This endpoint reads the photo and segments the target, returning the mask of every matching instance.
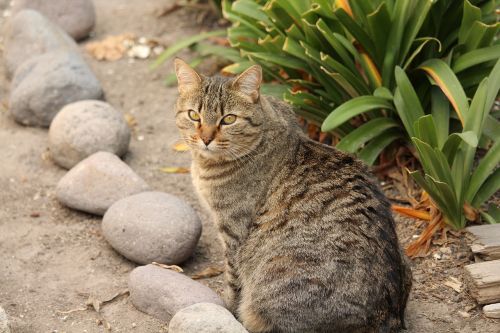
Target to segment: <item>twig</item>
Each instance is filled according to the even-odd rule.
[[[86,308],[77,308],[66,311],[64,311],[56,310],[56,313],[61,314],[69,314],[74,312],[83,311],[89,310],[88,309],[88,307],[84,307]]]

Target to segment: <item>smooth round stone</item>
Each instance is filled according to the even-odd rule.
[[[115,250],[130,260],[142,264],[147,264],[153,262],[168,264],[178,264],[184,261],[193,253],[202,231],[202,226],[198,216],[192,207],[182,200],[170,194],[159,192],[143,192],[120,200],[113,204],[104,215],[102,226],[103,235]]]
[[[9,110],[15,120],[23,125],[48,127],[55,116],[66,105],[78,101],[92,99],[100,99],[103,93],[100,83],[84,60],[78,53],[61,50],[49,52],[26,61],[16,70],[11,86],[9,102]]]
[[[13,14],[24,9],[30,9],[37,10],[59,26],[75,39],[79,40],[88,36],[95,24],[95,11],[93,3],[91,0],[15,0],[12,10]]]
[[[83,160],[70,170],[66,174],[58,183],[56,189],[56,197],[63,204],[71,208],[93,214],[99,215],[103,215],[112,204],[121,199],[140,192],[148,191],[149,187],[145,181],[141,178],[126,164],[114,154],[107,152],[98,152]]]
[[[169,324],[169,333],[248,333],[241,323],[237,321],[229,311],[223,307],[212,303],[197,303],[178,311],[171,320]]]
[[[139,310],[156,317],[161,320],[167,321],[171,319],[173,315],[182,309],[197,303],[214,303],[222,306],[223,302],[217,294],[207,286],[195,281],[184,275],[171,270],[162,268],[155,265],[148,265],[135,268],[130,274],[128,284],[132,304]]]
[[[107,103],[95,100],[85,100],[66,105],[56,116],[51,123],[49,131],[49,146],[52,158],[58,165],[68,169],[72,167],[82,160],[96,152],[105,151],[121,156],[127,152],[130,140],[130,130],[122,114]]]
[[[46,53],[61,50],[73,52],[78,52],[78,47],[74,41],[65,31],[38,12],[30,9],[26,9],[18,12],[8,20],[3,33],[5,42],[4,53],[4,61],[8,76],[12,76],[19,66],[23,63],[28,60]]]

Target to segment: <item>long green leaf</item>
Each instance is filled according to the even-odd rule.
[[[341,105],[330,113],[321,126],[321,131],[327,132],[332,130],[352,118],[364,112],[376,109],[394,109],[390,102],[383,98],[372,96],[361,96],[356,98],[352,99]]]
[[[397,86],[394,96],[394,105],[396,106],[396,110],[404,125],[410,137],[415,136],[414,127],[415,122],[420,118],[424,116],[424,112],[419,99],[408,78],[405,73],[400,67],[396,67],[395,71],[395,75]]]
[[[485,62],[495,60],[500,58],[500,44],[496,44],[491,46],[474,50],[464,54],[457,58],[453,63],[452,69],[456,73],[458,73],[469,68]]]
[[[390,118],[381,117],[369,121],[360,126],[343,138],[341,140],[336,146],[338,149],[349,152],[354,153],[360,148],[367,142],[375,138],[388,129],[398,127],[398,123],[394,120]]]
[[[419,68],[425,71],[435,82],[439,86],[450,102],[459,116],[463,126],[465,126],[465,120],[467,117],[468,104],[466,96],[460,83],[453,72],[445,62],[439,59],[431,59],[421,64]]]
[[[207,32],[196,35],[183,40],[171,46],[164,51],[155,61],[151,66],[152,70],[156,68],[178,52],[202,40],[204,40],[210,37],[223,36],[226,34],[226,30],[217,30],[215,31]]]
[[[449,102],[441,91],[438,87],[433,87],[431,90],[431,110],[435,125],[437,129],[437,135],[438,147],[442,148],[444,144],[448,137],[449,129],[450,116],[449,106]]]
[[[481,21],[481,10],[477,7],[472,5],[469,0],[465,0],[463,8],[463,15],[462,20],[458,34],[459,43],[464,44],[469,34],[473,24],[477,21]]]
[[[367,15],[366,18],[368,31],[373,41],[376,48],[377,55],[377,59],[383,59],[383,56],[386,51],[387,40],[390,32],[391,20],[390,13],[388,12],[386,3],[382,2],[375,11]]]
[[[475,148],[478,144],[478,139],[476,135],[473,131],[467,131],[460,133],[452,133],[445,142],[443,146],[442,151],[445,155],[447,159],[449,164],[452,165],[454,161],[455,156],[461,142],[464,142],[471,147]]]
[[[267,15],[262,11],[262,7],[254,1],[250,0],[238,0],[233,2],[231,9],[234,13],[237,13],[251,18],[257,21],[261,21],[266,24],[270,24],[270,21]]]
[[[475,171],[473,173],[466,194],[466,201],[471,202],[476,195],[480,187],[498,166],[500,162],[500,142],[496,142],[490,149],[487,154],[483,157]]]
[[[420,0],[416,1],[415,8],[413,9],[402,39],[402,45],[400,54],[399,63],[402,64],[403,60],[406,59],[412,44],[414,41],[426,19],[428,17],[428,13],[433,3],[433,0]]]
[[[385,87],[391,87],[394,68],[399,58],[401,45],[406,23],[407,23],[407,17],[411,2],[406,0],[396,0],[396,4],[394,10],[396,15],[393,19],[393,23],[391,27],[387,42],[390,47],[385,49],[385,55],[383,60],[382,73],[382,81]]]
[[[373,164],[378,156],[386,147],[397,139],[402,138],[402,135],[400,130],[392,128],[383,133],[372,140],[359,152],[358,157],[362,160],[369,165]]]
[[[486,180],[477,192],[473,199],[471,203],[473,207],[478,208],[500,189],[500,168],[497,168]]]
[[[341,8],[334,10],[335,14],[338,19],[361,45],[362,45],[365,50],[370,56],[374,60],[376,56],[375,51],[375,46],[369,35],[365,32],[359,24],[352,18]]]

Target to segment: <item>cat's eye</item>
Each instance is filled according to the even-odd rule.
[[[189,110],[188,113],[189,118],[194,121],[199,122],[200,120],[200,115],[196,112],[193,110]]]
[[[226,125],[233,124],[236,120],[236,116],[231,114],[229,115],[228,115],[223,118],[222,117],[221,123],[222,125]]]

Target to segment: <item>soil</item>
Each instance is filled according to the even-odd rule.
[[[48,152],[47,129],[24,127],[14,122],[8,113],[7,106],[9,85],[2,67],[0,75],[0,167],[0,304],[9,315],[13,332],[106,332],[108,324],[112,332],[167,332],[167,324],[134,309],[127,295],[120,296],[102,306],[99,313],[89,308],[82,311],[88,298],[104,300],[127,288],[127,275],[136,265],[117,254],[101,236],[100,218],[67,209],[55,201],[54,187],[66,171],[51,162]],[[203,222],[203,233],[196,251],[190,260],[181,265],[187,274],[197,273],[208,267],[222,267],[222,252],[215,229],[206,212],[202,210],[193,191],[189,174],[164,174],[158,169],[168,166],[188,167],[190,163],[189,153],[174,152],[172,146],[179,138],[174,123],[173,111],[177,88],[166,88],[162,79],[173,70],[170,63],[155,71],[148,68],[153,60],[130,60],[126,57],[118,61],[100,62],[85,54],[86,59],[102,83],[108,102],[137,120],[130,149],[124,160],[156,190],[172,193],[188,201],[199,213]],[[473,262],[463,235],[450,236],[447,244],[433,247],[433,254],[427,257],[413,260],[414,287],[407,311],[408,332],[500,332],[500,322],[485,318],[467,292],[464,284],[458,292],[443,284],[452,276],[463,283],[464,265]],[[94,0],[97,14],[97,25],[91,40],[101,39],[106,36],[131,32],[138,36],[153,37],[168,44],[196,33],[204,28],[195,22],[199,14],[185,8],[160,18],[157,13],[173,2],[156,0]],[[397,226],[402,244],[407,245],[418,232],[415,221],[397,217]],[[218,292],[222,290],[222,276],[199,280]],[[4,10],[6,1],[0,0],[0,8]]]

